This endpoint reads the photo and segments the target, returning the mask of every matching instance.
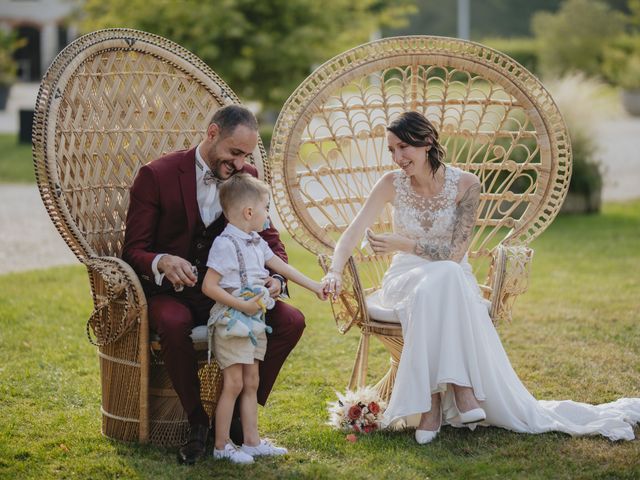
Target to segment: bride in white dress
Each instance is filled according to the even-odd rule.
[[[477,176],[443,163],[444,153],[438,142],[438,133],[424,116],[416,112],[406,112],[387,127],[388,149],[400,170],[387,173],[378,181],[362,209],[341,237],[334,251],[332,267],[323,280],[326,289],[337,296],[341,288],[342,271],[351,252],[388,202],[394,207],[394,233],[376,235],[367,231],[368,240],[376,253],[397,252],[383,279],[381,290],[371,299],[386,308],[393,308],[402,325],[404,344],[394,387],[385,416],[387,426],[402,423],[416,427],[415,438],[418,443],[428,443],[435,438],[443,422],[457,426],[494,425],[518,432],[535,433],[559,431],[574,435],[603,435],[612,440],[634,439],[633,425],[640,421],[640,398],[627,398],[597,406],[570,401],[537,401],[527,390],[513,370],[488,313],[487,302],[482,298],[466,254],[471,239],[481,187]]]

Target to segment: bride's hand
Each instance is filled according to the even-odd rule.
[[[397,234],[392,233],[388,234],[377,234],[369,233],[368,237],[371,247],[376,254],[381,254],[397,252],[397,251],[408,252],[412,251],[414,246],[414,242],[407,238]]]
[[[342,273],[332,270],[330,270],[322,279],[321,283],[322,283],[323,290],[335,300],[341,292],[342,286]]]

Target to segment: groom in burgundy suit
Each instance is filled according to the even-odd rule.
[[[163,358],[174,387],[188,416],[191,429],[189,439],[177,455],[181,463],[193,463],[204,454],[209,422],[201,402],[196,355],[189,335],[193,326],[206,324],[213,301],[201,292],[208,254],[213,241],[223,230],[227,223],[219,203],[218,184],[240,171],[257,177],[257,169],[244,162],[257,146],[258,126],[254,115],[243,106],[231,105],[217,110],[208,126],[205,139],[195,148],[170,153],[141,167],[130,190],[130,203],[127,217],[123,257],[134,269],[140,277],[147,296],[150,327],[159,334]],[[277,301],[275,307],[267,312],[266,323],[272,327],[264,360],[259,368],[260,380],[258,402],[264,405],[285,360],[300,338],[305,326],[303,313],[285,303]],[[271,227],[260,233],[277,256],[287,262],[287,255],[276,228]],[[265,285],[276,299],[285,289],[284,278],[274,274]]]

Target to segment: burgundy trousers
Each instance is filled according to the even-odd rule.
[[[193,326],[206,324],[213,301],[201,293],[198,287],[184,289],[181,293],[158,294],[148,298],[148,308],[150,327],[158,333],[162,349],[162,357],[174,387],[191,424],[209,425],[209,420],[201,403],[197,359],[190,335]],[[281,301],[276,301],[275,307],[267,312],[266,323],[273,328],[272,333],[267,335],[267,348],[264,360],[260,364],[259,370],[260,380],[257,396],[259,404],[265,405],[278,374],[287,357],[299,340],[305,327],[305,320],[303,314],[295,308]]]

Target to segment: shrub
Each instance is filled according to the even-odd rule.
[[[591,197],[595,195],[599,197],[602,186],[602,170],[600,161],[598,157],[598,147],[595,140],[597,123],[611,109],[603,93],[604,84],[594,79],[586,77],[582,74],[573,74],[557,79],[546,82],[547,87],[551,92],[556,103],[563,116],[568,128],[571,141],[573,160],[573,171],[569,188],[569,192]],[[594,211],[599,211],[599,201],[594,204]]]
[[[541,73],[546,76],[557,76],[575,71],[582,71],[588,76],[596,76],[600,75],[604,48],[609,41],[618,36],[625,26],[627,21],[625,17],[621,12],[613,11],[603,2],[596,0],[566,0],[557,13],[541,12],[535,14],[532,21],[532,29],[539,44],[539,57]]]
[[[614,84],[627,89],[640,89],[640,35],[625,35],[619,37],[604,48],[604,58],[602,68],[603,73],[606,78]]]
[[[13,52],[26,44],[26,39],[18,39],[14,32],[7,32],[1,29],[0,30],[0,84],[5,86],[10,85],[15,81],[17,69],[17,64],[13,57]]]

